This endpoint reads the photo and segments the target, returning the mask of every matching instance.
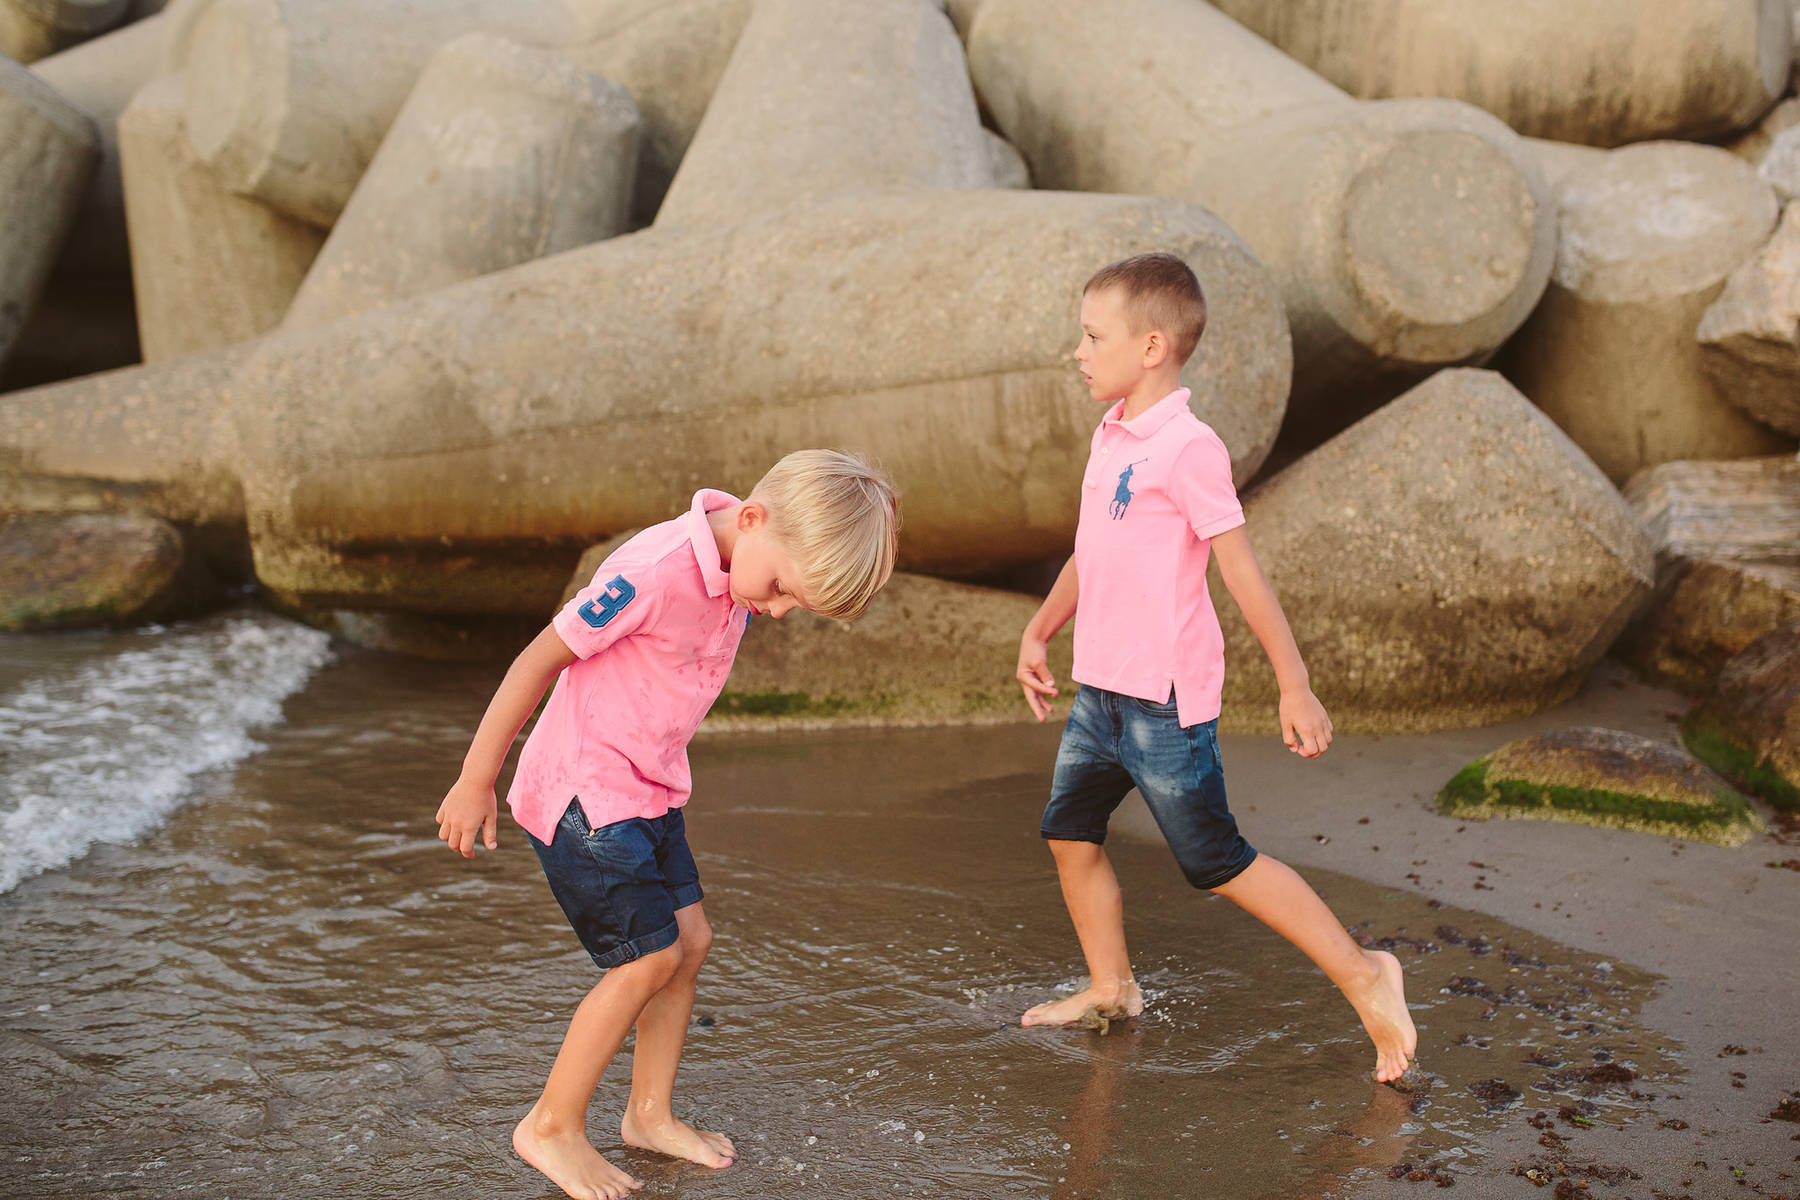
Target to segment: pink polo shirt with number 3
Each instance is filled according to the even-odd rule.
[[[1190,390],[1181,387],[1132,420],[1122,420],[1123,401],[1112,406],[1095,431],[1083,483],[1075,551],[1078,586],[1072,675],[1076,682],[1154,702],[1167,702],[1173,686],[1181,727],[1216,719],[1220,712],[1224,665],[1223,638],[1205,581],[1211,538],[1244,524],[1226,448],[1215,432],[1188,409]]]
[[[591,828],[633,818],[653,818],[685,805],[692,787],[686,746],[725,683],[750,614],[729,599],[729,579],[705,513],[739,502],[727,493],[704,488],[683,516],[645,529],[609,555],[590,582],[552,620],[553,628],[579,660],[564,670],[524,748],[507,799],[517,822],[547,845],[572,798],[578,798]]]

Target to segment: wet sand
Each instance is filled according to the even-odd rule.
[[[1228,904],[1188,890],[1133,800],[1112,847],[1127,889],[1128,931],[1152,1010],[1109,1034],[1018,1029],[1022,1008],[1078,983],[1078,955],[1036,827],[1056,730],[1022,727],[714,736],[697,745],[690,828],[716,933],[678,1090],[678,1108],[735,1138],[744,1157],[723,1174],[622,1149],[615,1134],[629,1056],[604,1081],[589,1124],[597,1145],[668,1196],[876,1195],[1335,1197],[1397,1194],[1389,1172],[1403,1163],[1480,1195],[1534,1192],[1505,1171],[1567,1135],[1565,1158],[1630,1163],[1643,1175],[1611,1195],[1705,1195],[1737,1165],[1772,1196],[1788,1188],[1797,1126],[1755,1122],[1799,1081],[1789,1024],[1796,873],[1761,867],[1776,852],[1759,842],[1735,851],[1569,826],[1451,823],[1428,811],[1428,793],[1466,759],[1513,735],[1503,728],[1427,738],[1345,739],[1320,763],[1302,763],[1269,739],[1222,738],[1234,802],[1253,842],[1302,868],[1349,926],[1402,957],[1433,1087],[1413,1098],[1367,1082],[1370,1054],[1347,1006],[1306,961]],[[11,1083],[0,1095],[0,1196],[546,1196],[556,1192],[510,1154],[506,1136],[542,1081],[571,1008],[596,975],[553,907],[521,832],[505,821],[500,852],[466,864],[436,843],[429,819],[498,673],[345,650],[287,704],[261,755],[197,779],[198,793],[163,829],[131,846],[110,845],[0,897],[0,1047]],[[1606,676],[1549,724],[1602,719],[1642,731],[1666,730],[1672,699]],[[1683,1188],[1702,1159],[1714,1174]],[[1728,1041],[1750,1052],[1715,1061]]]

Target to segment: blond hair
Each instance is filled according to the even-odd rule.
[[[1119,290],[1130,331],[1134,336],[1155,330],[1163,332],[1171,339],[1170,350],[1177,363],[1185,363],[1196,347],[1206,326],[1207,312],[1202,288],[1189,265],[1176,254],[1158,251],[1130,257],[1102,268],[1084,285],[1083,294],[1114,287]]]
[[[748,499],[763,503],[768,513],[770,532],[793,557],[802,573],[808,608],[828,617],[849,620],[862,615],[891,574],[897,554],[898,501],[895,489],[881,471],[862,456],[823,448],[791,452],[771,468],[754,487]]]

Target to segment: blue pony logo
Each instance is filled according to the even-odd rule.
[[[1113,499],[1109,507],[1110,516],[1115,520],[1122,519],[1134,495],[1129,486],[1129,482],[1136,466],[1148,461],[1144,459],[1130,464],[1120,473],[1118,485]]]

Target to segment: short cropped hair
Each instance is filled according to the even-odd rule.
[[[801,572],[809,609],[829,617],[847,621],[862,615],[891,574],[896,559],[899,515],[897,492],[882,472],[862,456],[833,450],[817,449],[791,452],[772,467],[754,487],[748,499],[762,502],[768,513],[769,531],[792,557]]]
[[[1106,266],[1092,276],[1083,288],[1083,295],[1112,287],[1120,290],[1126,317],[1133,336],[1158,329],[1170,337],[1170,349],[1178,363],[1185,363],[1192,354],[1204,331],[1207,315],[1204,295],[1195,274],[1182,258],[1164,251],[1137,255]]]

